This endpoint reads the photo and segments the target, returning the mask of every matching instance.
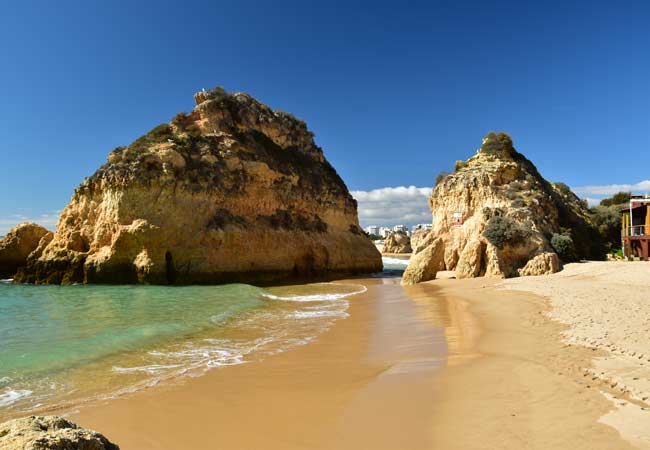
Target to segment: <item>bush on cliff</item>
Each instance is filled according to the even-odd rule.
[[[456,172],[460,170],[461,170],[467,166],[467,164],[465,161],[461,160],[458,160],[455,162],[454,169]]]
[[[573,240],[569,235],[563,234],[553,233],[550,243],[553,248],[563,262],[568,262],[575,261],[576,258],[575,253],[575,248]]]
[[[171,127],[167,124],[160,124],[141,137],[137,139],[131,144],[128,147],[127,159],[137,156],[137,155],[155,144],[163,143],[174,137]]]
[[[498,215],[489,219],[484,230],[483,235],[491,244],[500,249],[504,248],[506,245],[515,246],[524,243],[526,239],[530,236],[530,230],[519,224],[513,220],[504,216]]]
[[[512,139],[509,134],[502,132],[494,133],[496,132],[490,132],[485,138],[483,143],[481,147],[481,152],[488,154],[492,154],[497,155],[505,153],[510,153],[513,147]]]

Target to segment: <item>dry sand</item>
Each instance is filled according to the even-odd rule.
[[[342,320],[312,343],[260,362],[214,370],[202,377],[150,389],[130,396],[84,407],[71,418],[84,427],[98,429],[125,450],[166,449],[196,450],[201,449],[497,449],[622,450],[637,448],[621,437],[620,428],[630,440],[632,435],[611,417],[614,406],[601,392],[610,388],[583,375],[593,356],[604,352],[562,342],[566,326],[549,319],[549,302],[540,296],[513,290],[504,290],[504,286],[525,290],[558,279],[561,286],[574,270],[570,265],[564,275],[511,281],[469,280],[439,280],[407,288],[399,287],[397,279],[367,279],[368,292],[350,299],[350,318]],[[581,324],[591,316],[573,314]]]
[[[583,347],[593,350],[593,365],[583,372],[583,376],[590,383],[605,393],[617,408],[602,418],[602,422],[617,426],[625,437],[641,448],[650,448],[650,264],[646,262],[590,262],[567,265],[562,272],[546,277],[530,277],[508,280],[502,284],[506,288],[531,292],[548,298],[552,307],[547,316],[569,327],[562,334],[566,343]]]

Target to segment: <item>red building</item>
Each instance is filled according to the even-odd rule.
[[[622,244],[623,252],[625,257],[637,257],[643,260],[648,260],[649,255],[650,235],[650,198],[647,196],[632,196],[629,207],[621,210],[622,218]]]

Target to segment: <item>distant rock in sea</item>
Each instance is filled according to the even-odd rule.
[[[177,284],[241,282],[267,283],[285,280],[381,271],[382,265],[380,253],[359,227],[356,202],[335,170],[327,161],[304,122],[285,112],[275,111],[244,93],[229,94],[220,88],[195,94],[196,107],[190,114],[180,113],[168,124],[159,125],[126,147],[118,147],[109,154],[107,162],[79,186],[62,214],[54,237],[37,258],[31,258],[16,276],[16,281],[60,284],[83,283],[130,283]]]
[[[392,233],[385,239],[382,250],[382,253],[392,253],[396,254],[403,253],[411,253],[412,250],[411,245],[411,240],[405,233],[395,232]]]
[[[414,246],[414,254],[404,274],[403,284],[412,284],[435,278],[437,270],[454,270],[457,278],[488,276],[501,278],[522,275],[537,275],[556,272],[561,268],[560,261],[568,262],[579,259],[602,259],[602,252],[598,231],[591,221],[585,201],[580,200],[564,183],[550,183],[543,178],[533,164],[514,148],[510,136],[504,133],[490,133],[484,139],[481,147],[475,155],[466,161],[457,161],[455,172],[440,176],[430,198],[430,206],[432,213],[432,229],[419,235]]]
[[[6,450],[119,450],[118,445],[112,443],[102,435],[94,431],[80,428],[75,424],[63,418],[55,416],[32,416],[13,420],[0,424],[0,448]]]
[[[26,266],[29,255],[39,248],[41,243],[43,248],[52,238],[53,234],[43,227],[33,223],[21,223],[9,231],[4,238],[0,239],[0,278],[9,278],[14,276],[19,268]]]

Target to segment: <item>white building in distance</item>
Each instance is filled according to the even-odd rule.
[[[373,235],[379,235],[379,231],[380,227],[376,226],[367,226],[365,230],[368,234]]]
[[[432,229],[432,224],[430,223],[423,223],[425,224],[420,224],[414,225],[411,229],[412,232],[414,232],[418,230],[428,230]]]
[[[380,227],[379,230],[379,236],[382,236],[380,237],[385,238],[389,236],[392,232],[391,228],[387,227]]]

